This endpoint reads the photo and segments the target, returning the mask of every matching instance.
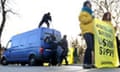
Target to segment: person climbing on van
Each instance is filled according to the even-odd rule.
[[[48,28],[50,27],[50,25],[49,21],[52,21],[51,15],[49,11],[48,13],[44,14],[43,18],[42,19],[39,24],[39,28],[44,24],[42,23],[46,23]]]

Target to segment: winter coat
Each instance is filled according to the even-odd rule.
[[[68,52],[68,43],[66,39],[62,39],[60,42],[60,44],[63,50],[63,55],[66,56],[67,56]]]
[[[92,33],[93,34],[94,33],[93,26],[94,22],[93,24],[94,20],[93,22],[94,19],[92,15],[92,10],[91,9],[87,7],[83,7],[81,12],[80,13],[79,18],[80,24],[80,28],[82,32],[82,34],[87,33]]]

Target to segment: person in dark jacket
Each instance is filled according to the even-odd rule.
[[[68,36],[64,35],[62,40],[60,41],[60,45],[63,50],[62,55],[61,53],[60,59],[58,65],[60,66],[64,58],[65,60],[66,65],[68,65],[67,57],[68,51],[68,44],[67,37]]]
[[[49,21],[52,21],[52,19],[49,11],[48,13],[44,14],[43,18],[42,19],[39,24],[39,29],[41,27],[43,23],[46,23],[48,28],[50,27]]]
[[[51,48],[52,51],[51,56],[50,62],[53,66],[57,65],[57,49],[58,43],[57,45],[56,37],[53,35],[50,36],[50,40],[49,44]]]

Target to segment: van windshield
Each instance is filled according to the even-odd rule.
[[[10,48],[12,44],[12,43],[11,39],[10,42],[9,40],[6,46],[6,48]]]

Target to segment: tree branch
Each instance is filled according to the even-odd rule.
[[[99,1],[95,1],[91,0],[92,2],[96,4],[99,8],[101,10],[104,12],[104,10],[102,6],[103,5],[99,5],[102,4],[97,2]]]
[[[1,0],[1,5],[5,5],[6,1],[7,0]]]
[[[10,9],[11,10],[6,10],[6,13],[10,13],[9,12],[13,14],[17,14],[18,13],[14,12]]]

